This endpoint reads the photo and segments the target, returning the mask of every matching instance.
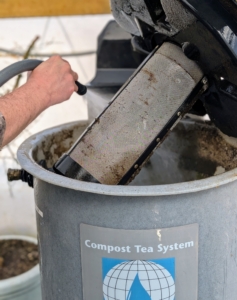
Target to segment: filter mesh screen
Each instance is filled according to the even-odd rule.
[[[191,92],[196,84],[195,80],[178,64],[158,51],[152,57],[142,68],[124,89],[118,94],[113,102],[101,116],[100,118],[84,136],[80,141],[78,145],[73,151],[70,156],[100,182],[107,184],[117,184],[132,166],[150,144],[176,111]]]

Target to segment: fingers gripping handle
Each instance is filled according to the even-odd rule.
[[[13,64],[6,68],[0,71],[0,87],[4,84],[9,80],[15,76],[28,71],[32,71],[42,63],[44,61],[31,59],[27,59]],[[86,94],[87,90],[87,87],[76,81],[77,82],[75,82],[78,87],[78,91],[76,92],[80,95],[82,95]]]

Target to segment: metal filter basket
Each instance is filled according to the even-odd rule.
[[[43,158],[49,168],[67,150],[88,125],[84,122],[68,124],[46,130],[26,140],[18,150],[18,158],[22,167],[34,176],[34,185],[41,264],[42,291],[43,299],[52,300],[70,299],[85,300],[109,300],[122,295],[119,299],[125,299],[135,287],[136,280],[140,279],[141,286],[152,300],[154,293],[159,293],[160,299],[193,300],[213,299],[218,300],[235,300],[237,293],[237,241],[237,196],[237,170],[235,165],[236,149],[228,146],[218,135],[215,128],[209,125],[186,120],[179,124],[133,182],[128,186],[112,186],[78,181],[55,174],[41,167],[38,163]],[[123,283],[122,274],[127,274],[126,287]],[[152,279],[156,284],[156,292],[152,289]],[[158,269],[153,279],[148,275]],[[110,278],[111,273],[116,274],[116,280]],[[153,266],[154,270],[148,272],[148,266]],[[161,271],[165,276],[159,279]],[[130,265],[129,271],[123,268]],[[223,174],[212,176],[223,171]],[[142,274],[142,268],[147,272]]]

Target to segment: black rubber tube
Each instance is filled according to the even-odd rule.
[[[31,71],[32,71],[37,67],[43,62],[42,60],[28,59],[21,61],[13,64],[0,71],[0,87],[3,85],[12,78],[24,72]],[[80,95],[82,95],[86,94],[87,90],[87,87],[76,81],[76,85],[78,86],[78,92],[76,92]]]

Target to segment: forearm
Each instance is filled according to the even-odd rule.
[[[0,99],[0,113],[4,116],[6,123],[6,128],[2,144],[0,148],[4,146],[12,140],[44,110],[50,106],[60,103],[70,98],[73,92],[79,90],[75,82],[78,78],[78,75],[71,68],[70,64],[58,56],[53,56],[38,66],[31,74],[26,84],[17,89],[13,92],[1,98]]]
[[[47,108],[48,102],[48,97],[47,92],[39,88],[31,83],[27,83],[21,87],[17,89],[13,92],[5,96],[0,98],[0,113],[4,116],[6,123],[6,128],[5,133],[3,138],[2,147],[4,146],[12,140],[34,120],[43,110]]]

